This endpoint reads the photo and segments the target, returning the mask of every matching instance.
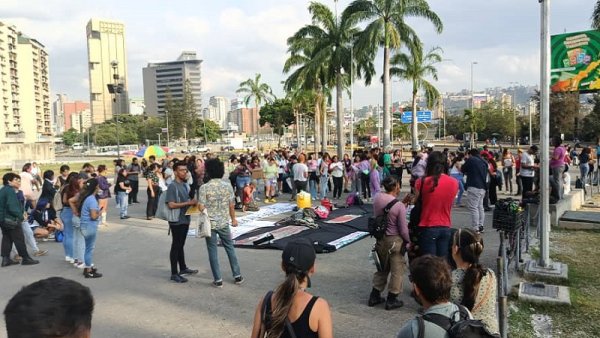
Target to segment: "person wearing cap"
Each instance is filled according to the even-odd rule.
[[[309,294],[305,289],[311,286],[310,276],[316,271],[314,266],[316,255],[312,244],[308,239],[300,238],[287,243],[282,254],[282,268],[287,278],[273,291],[269,291],[256,307],[251,338],[266,337],[272,338],[287,337],[311,337],[328,338],[333,337],[333,329],[330,309],[327,301],[322,298]]]
[[[534,157],[533,156],[537,153],[538,149],[537,145],[532,145],[527,152],[523,152],[521,156],[521,168],[520,173],[522,184],[522,198],[525,198],[529,192],[533,191],[533,184],[535,173],[535,171],[538,166],[534,161]]]

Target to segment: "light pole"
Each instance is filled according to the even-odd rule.
[[[114,93],[113,105],[113,111],[115,118],[116,124],[116,128],[115,133],[116,131],[117,145],[117,156],[120,161],[120,140],[119,135],[118,104],[117,100],[118,94],[118,82],[119,78],[118,71],[118,61],[114,60],[110,62],[113,70],[113,77],[114,85],[113,89]]]
[[[169,111],[165,109],[166,122],[167,134],[167,148],[169,147],[170,141],[170,137],[169,120]],[[159,140],[159,147],[160,145],[160,138]]]
[[[548,192],[550,192],[549,179],[549,107],[550,95],[549,91],[550,87],[550,59],[549,10],[550,0],[540,0],[541,6],[541,42],[540,40],[541,58],[540,71],[541,75],[540,84],[540,106],[541,110],[540,129],[540,153],[541,157],[540,166],[540,184],[541,188],[540,203],[540,223],[541,227],[540,238],[540,255],[538,265],[542,267],[546,267],[550,266],[549,247],[550,215]]]
[[[513,145],[516,146],[518,145],[517,139],[516,128],[516,114],[517,114],[515,102],[516,92],[516,86],[519,82],[509,82],[510,85],[513,86],[513,95],[511,101],[511,107],[513,111]]]
[[[470,71],[471,79],[470,83],[471,85],[471,98],[470,107],[473,111],[474,107],[474,98],[473,75],[474,65],[478,64],[478,62],[476,61],[472,61],[471,64],[471,73]]]
[[[473,75],[473,69],[475,64],[479,64],[478,63],[477,61],[472,61],[471,64],[471,100],[470,106],[471,110],[471,114],[474,114],[474,102]],[[470,139],[471,147],[472,149],[474,147],[475,141],[474,139],[475,135],[470,135]]]

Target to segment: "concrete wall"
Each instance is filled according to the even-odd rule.
[[[20,171],[22,165],[29,161],[43,162],[55,160],[55,146],[51,143],[34,143],[32,144],[0,144],[0,168],[10,168]]]

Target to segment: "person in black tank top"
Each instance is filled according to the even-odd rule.
[[[311,285],[310,277],[314,272],[314,264],[316,256],[313,245],[308,239],[300,238],[287,243],[282,255],[282,267],[286,275],[286,280],[273,291],[269,291],[259,303],[255,312],[254,323],[251,337],[255,338],[264,337],[270,338],[323,337],[329,338],[334,336],[329,306],[324,299],[311,295],[304,290]],[[313,325],[311,327],[311,317]]]

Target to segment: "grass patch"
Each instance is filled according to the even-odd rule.
[[[569,279],[567,284],[570,288],[572,306],[554,306],[534,304],[519,302],[511,302],[511,311],[509,319],[510,337],[533,337],[533,331],[531,323],[531,314],[546,314],[552,318],[553,336],[558,337],[600,337],[600,302],[597,302],[600,298],[600,266],[597,262],[600,255],[600,231],[553,231],[550,238],[551,242],[551,258],[555,260],[568,265],[569,271]]]

